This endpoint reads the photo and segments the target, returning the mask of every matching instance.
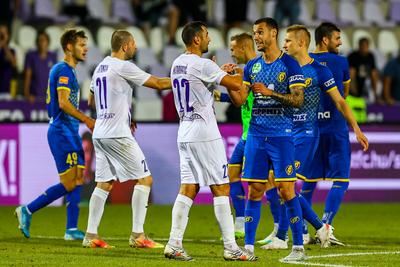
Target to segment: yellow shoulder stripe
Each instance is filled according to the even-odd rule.
[[[337,86],[335,86],[331,88],[326,91],[327,92],[329,92],[336,89],[337,90],[338,89]]]

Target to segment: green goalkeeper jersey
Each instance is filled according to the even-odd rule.
[[[241,106],[241,113],[243,128],[242,139],[245,140],[247,139],[247,136],[250,122],[252,113],[253,102],[254,100],[254,96],[252,91],[250,91],[245,103]]]

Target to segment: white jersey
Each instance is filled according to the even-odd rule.
[[[227,73],[221,70],[216,63],[208,59],[202,58],[194,54],[181,54],[173,63],[171,73],[171,80],[173,89],[175,105],[180,118],[180,123],[177,142],[198,142],[209,141],[221,138],[216,119],[214,109],[213,89],[215,84],[219,84],[222,79]]]
[[[93,133],[93,138],[116,138],[133,136],[130,129],[133,85],[142,85],[148,80],[151,75],[143,71],[130,61],[126,61],[116,58],[108,56],[97,66],[92,77],[90,88],[91,92],[94,93],[95,99],[97,117]]]

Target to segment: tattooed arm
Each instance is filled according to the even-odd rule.
[[[254,93],[260,93],[265,96],[269,96],[285,105],[294,107],[298,108],[302,106],[304,101],[304,93],[303,86],[294,86],[290,88],[291,93],[289,94],[285,94],[279,93],[265,87],[265,85],[261,83],[256,83],[252,85],[252,89]]]

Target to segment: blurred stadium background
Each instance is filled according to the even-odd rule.
[[[170,66],[177,55],[183,51],[180,35],[183,23],[188,20],[202,18],[208,22],[211,41],[208,57],[215,55],[219,64],[232,62],[229,51],[230,36],[242,32],[251,32],[252,21],[263,16],[277,16],[275,10],[283,1],[291,4],[293,9],[298,8],[298,14],[291,17],[286,14],[280,19],[281,29],[279,36],[282,45],[286,27],[293,21],[307,25],[312,32],[321,21],[329,20],[337,23],[342,30],[342,45],[340,49],[343,56],[358,50],[359,39],[365,37],[369,40],[369,47],[374,59],[378,76],[375,93],[372,79],[367,74],[362,94],[354,93],[354,97],[361,100],[361,104],[354,103],[354,111],[371,143],[370,151],[363,152],[357,144],[352,144],[352,164],[350,189],[346,196],[346,201],[400,201],[400,82],[388,74],[394,67],[387,67],[387,63],[399,56],[400,24],[400,0],[300,0],[296,1],[258,0],[241,1],[207,0],[186,1],[170,0],[144,1],[134,0],[12,0],[0,2],[1,23],[9,26],[10,34],[9,46],[15,51],[16,66],[11,73],[4,74],[4,64],[0,66],[0,77],[10,77],[9,85],[0,87],[0,205],[16,205],[25,203],[59,179],[47,143],[46,136],[48,119],[45,104],[45,88],[30,91],[25,88],[26,70],[26,56],[30,50],[36,49],[36,38],[39,32],[44,31],[50,36],[49,50],[57,53],[58,60],[62,60],[59,38],[65,28],[76,27],[84,29],[88,37],[89,50],[86,62],[77,65],[77,74],[81,87],[81,109],[90,113],[86,103],[92,71],[105,55],[109,54],[111,33],[116,29],[125,28],[134,35],[138,49],[134,60],[139,66],[156,75],[168,76]],[[140,123],[136,136],[146,156],[155,179],[152,201],[157,204],[171,204],[176,196],[179,184],[179,160],[176,145],[176,135],[178,124],[171,94],[161,94],[143,87],[137,87],[134,94],[134,118]],[[229,157],[241,134],[239,111],[224,103],[216,103],[216,112]],[[88,185],[83,197],[88,198],[93,188],[93,149],[90,142],[90,134],[81,126],[87,160],[86,181]],[[132,188],[128,186],[116,186],[110,202],[128,204]],[[330,184],[319,183],[319,192],[315,197],[317,201],[322,201]],[[384,77],[392,77],[391,95],[384,92]],[[198,198],[198,202],[207,203],[211,200],[208,190],[203,190]],[[316,46],[312,41],[310,51]]]

